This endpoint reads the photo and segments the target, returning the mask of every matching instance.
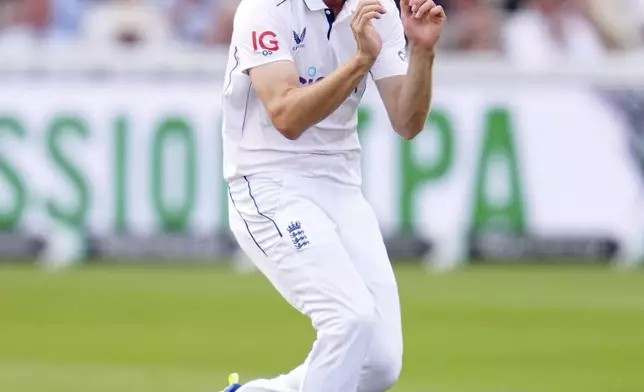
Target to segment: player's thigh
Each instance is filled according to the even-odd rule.
[[[361,194],[353,197],[346,207],[342,208],[338,218],[338,232],[343,244],[357,271],[372,295],[378,314],[378,322],[376,333],[382,336],[381,343],[389,345],[396,350],[402,350],[402,335],[401,314],[398,287],[395,276],[373,208]]]
[[[231,229],[243,250],[266,276],[288,302],[303,313],[311,317],[317,329],[330,315],[342,316],[347,313],[354,314],[375,310],[373,299],[337,234],[335,223],[313,202],[301,196],[299,191],[281,181],[276,182],[277,186],[250,178],[250,202],[245,198],[243,189],[232,189],[240,184],[231,185]]]
[[[268,251],[277,246],[283,235],[274,218],[282,202],[284,185],[280,179],[269,176],[262,177],[243,177],[229,182],[228,186],[229,200],[229,214],[231,229],[239,241],[240,237],[244,243],[248,241],[252,242],[257,251],[269,258],[272,253]],[[248,254],[255,254],[254,250]]]

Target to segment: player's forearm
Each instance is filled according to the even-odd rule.
[[[292,140],[299,138],[307,129],[325,119],[343,103],[356,88],[367,74],[373,62],[361,56],[357,55],[345,64],[323,80],[315,84],[301,88],[295,88],[286,91],[281,98],[271,109],[270,114],[274,125],[283,135]]]
[[[428,115],[429,115],[432,96],[433,80],[433,66],[435,54],[419,47],[415,47],[412,42],[410,50],[411,54],[408,72],[403,82],[397,104],[397,108],[395,122],[395,130],[405,139],[410,140],[417,136],[423,129]]]

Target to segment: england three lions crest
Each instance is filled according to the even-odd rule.
[[[301,251],[306,247],[310,245],[308,238],[303,229],[301,224],[298,220],[297,222],[293,222],[287,227],[287,231],[288,231],[294,246],[297,251]]]

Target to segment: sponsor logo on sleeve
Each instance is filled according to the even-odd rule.
[[[267,31],[261,32],[253,31],[252,34],[253,48],[255,52],[260,53],[265,56],[269,56],[280,49],[279,42],[275,33],[271,31]]]

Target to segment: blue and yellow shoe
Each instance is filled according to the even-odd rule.
[[[223,392],[236,392],[240,387],[241,389],[241,385],[239,382],[239,376],[237,373],[233,373],[229,375],[228,380],[229,386],[222,391]]]

